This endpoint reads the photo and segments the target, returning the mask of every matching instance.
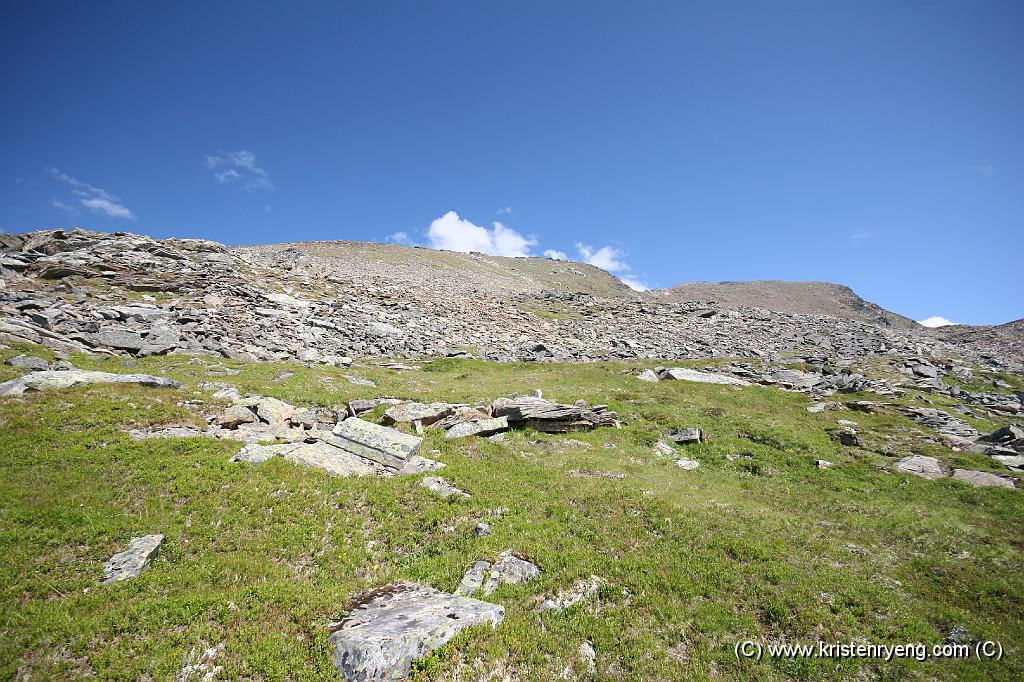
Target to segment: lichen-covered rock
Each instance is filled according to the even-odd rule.
[[[460,632],[472,626],[486,624],[496,627],[504,618],[504,607],[466,597],[450,595],[420,584],[400,583],[378,588],[362,596],[357,605],[336,627],[328,640],[334,649],[333,659],[336,670],[343,680],[379,681],[404,679],[410,674],[413,662],[445,644]]]
[[[681,458],[675,462],[676,466],[683,470],[688,471],[696,470],[700,465],[698,461],[691,459],[685,458]]]
[[[356,417],[352,417],[337,424],[333,431],[334,438],[329,440],[330,444],[335,445],[356,455],[395,469],[401,469],[421,445],[422,439],[389,427],[374,424]]]
[[[99,581],[102,583],[117,582],[135,577],[148,567],[159,552],[160,547],[164,541],[164,534],[153,534],[132,539],[127,549],[112,556],[104,565],[104,577]]]
[[[133,383],[156,388],[178,388],[179,382],[167,378],[143,374],[121,374],[75,369],[59,371],[52,370],[35,372],[0,384],[0,395],[18,395],[26,392],[69,388],[89,384],[114,383]]]
[[[649,369],[644,369],[636,378],[642,381],[655,383],[659,381],[659,377],[653,370]]]

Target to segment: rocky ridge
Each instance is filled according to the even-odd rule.
[[[403,259],[361,261],[333,256],[328,242],[317,249],[298,249],[294,245],[232,248],[204,240],[182,239],[159,240],[126,233],[102,233],[76,229],[1,236],[0,243],[0,311],[0,338],[37,342],[62,351],[87,351],[138,356],[179,352],[251,360],[295,360],[346,366],[350,357],[474,356],[497,361],[581,361],[648,358],[752,357],[770,360],[788,354],[851,358],[891,355],[958,358],[992,369],[1019,371],[1022,366],[1019,348],[999,334],[979,349],[961,337],[954,343],[939,335],[840,318],[685,302],[615,289],[591,267],[536,259],[503,259],[524,262],[487,285],[489,257],[393,247]],[[431,265],[410,266],[408,252],[457,259],[434,274]],[[466,258],[472,261],[472,276],[451,276]],[[565,267],[581,273],[567,283],[557,279]],[[586,277],[601,283],[586,291],[578,291]]]

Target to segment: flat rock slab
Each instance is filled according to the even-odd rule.
[[[1012,469],[1019,470],[1024,469],[1024,455],[995,455],[992,459]]]
[[[445,434],[445,439],[450,439],[464,437],[473,435],[484,436],[490,436],[508,430],[509,424],[506,416],[498,417],[473,421],[462,422],[454,425],[447,430]]]
[[[291,463],[323,470],[332,475],[339,476],[362,476],[379,474],[383,473],[379,465],[324,442],[320,441],[311,444],[303,443],[284,445],[281,453],[285,460]]]
[[[661,373],[660,378],[666,380],[674,380],[725,385],[750,386],[750,382],[732,376],[708,372],[703,372],[687,368],[670,368]]]
[[[0,395],[13,395],[22,394],[28,391],[37,391],[68,388],[88,384],[119,383],[133,383],[156,388],[177,388],[179,383],[168,378],[142,374],[121,374],[73,369],[60,371],[40,371],[0,384]]]
[[[971,470],[955,469],[953,473],[953,478],[970,484],[975,487],[1000,487],[1012,489],[1016,488],[1013,480],[991,473]]]
[[[637,377],[638,380],[649,382],[658,382],[659,380],[658,376],[653,370],[649,369],[644,369]]]
[[[416,421],[420,421],[423,425],[429,425],[452,414],[458,406],[445,403],[417,403],[413,402],[392,406],[384,412],[383,419],[386,424],[408,423]]]
[[[423,439],[392,428],[375,424],[353,416],[337,424],[333,431],[334,438],[330,439],[330,443],[360,457],[374,461],[394,469],[401,469],[411,456],[415,454]]]
[[[466,597],[450,595],[421,584],[399,583],[376,589],[362,596],[359,603],[330,636],[329,641],[334,648],[334,666],[343,680],[376,681],[405,679],[410,674],[413,662],[445,644],[460,632],[472,626],[488,624],[495,628],[504,618],[504,607]]]
[[[681,458],[675,462],[676,466],[684,470],[689,471],[696,470],[700,465],[698,461],[690,459],[685,458]]]
[[[932,480],[947,477],[946,473],[940,466],[936,458],[927,456],[915,455],[900,459],[895,465],[896,472],[907,473]]]
[[[165,536],[161,534],[153,534],[132,539],[127,549],[112,556],[104,565],[104,577],[99,581],[103,583],[116,582],[136,577],[149,566],[158,553]]]
[[[435,493],[443,498],[447,498],[456,496],[468,499],[470,495],[454,486],[445,479],[440,477],[426,477],[420,480],[420,485]]]

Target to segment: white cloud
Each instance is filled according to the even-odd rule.
[[[467,252],[475,251],[490,255],[516,257],[530,255],[530,248],[538,243],[535,239],[526,237],[498,222],[494,222],[491,229],[478,226],[467,220],[460,218],[456,212],[451,211],[432,221],[426,232],[430,248]]]
[[[566,253],[561,251],[549,249],[542,252],[546,258],[557,260],[569,260],[569,259]]]
[[[79,201],[82,205],[98,213],[104,213],[109,216],[115,218],[122,218],[135,221],[136,217],[128,208],[124,206],[105,198],[90,198]]]
[[[874,237],[875,233],[870,231],[860,230],[850,235],[850,240],[855,244],[859,244],[863,241]]]
[[[991,177],[995,175],[995,169],[993,165],[989,164],[982,165],[976,166],[975,165],[974,169],[977,173],[984,177]]]
[[[940,316],[932,316],[922,320],[918,321],[918,323],[925,327],[934,328],[959,324]]]
[[[131,220],[137,220],[135,214],[123,204],[119,198],[103,189],[91,185],[66,174],[54,167],[48,167],[47,171],[53,178],[71,187],[70,194],[77,198],[78,205],[87,208],[93,212],[98,214],[102,213],[110,217]],[[50,200],[51,205],[65,211],[70,215],[76,215],[79,207],[54,198]]]
[[[385,239],[386,242],[394,243],[409,246],[416,246],[418,245],[410,236],[406,231],[400,231],[389,235]]]
[[[624,275],[620,276],[620,280],[633,290],[639,292],[648,291],[650,287],[641,281],[628,276]]]
[[[638,291],[649,291],[649,286],[634,276],[629,274],[632,269],[624,259],[626,255],[623,251],[610,246],[605,246],[595,250],[592,246],[581,243],[575,243],[581,261],[612,273],[617,273],[620,280],[632,289]]]
[[[272,190],[276,189],[270,180],[268,172],[257,164],[257,157],[252,151],[240,150],[235,152],[214,156],[206,155],[206,162],[207,168],[213,171],[213,177],[221,184],[227,184],[236,183],[249,192],[255,192],[259,190]]]
[[[512,212],[512,208],[510,205],[503,208],[499,208],[496,212],[498,214],[505,214],[510,215]]]
[[[621,258],[626,255],[619,250],[609,246],[605,246],[595,251],[591,246],[580,243],[575,243],[576,248],[582,261],[610,272],[626,272],[631,269]]]

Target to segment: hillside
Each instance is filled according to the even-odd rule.
[[[201,239],[167,239],[74,229],[0,236],[0,508],[0,678],[23,680],[400,680],[709,680],[1022,679],[1024,581],[1019,523],[1024,509],[1024,381],[1017,323],[994,329],[903,330],[854,319],[672,300],[624,291],[609,274],[576,264],[337,242],[232,248]],[[959,656],[770,656],[769,645],[850,642],[958,647]],[[974,642],[1000,641],[1006,655],[991,660],[972,655]],[[764,656],[743,659],[736,648],[744,640],[765,648]]]
[[[354,281],[402,283],[421,289],[440,289],[448,292],[502,294],[534,294],[544,291],[634,298],[634,292],[614,276],[596,267],[578,262],[529,257],[514,258],[386,244],[345,241],[315,241],[254,246],[236,247],[231,250],[242,255],[293,263],[297,267],[327,275],[343,276]]]
[[[806,282],[771,280],[754,280],[756,281],[696,282],[686,283],[652,293],[674,301],[712,301],[726,308],[755,307],[785,313],[808,315],[823,315],[860,321],[898,329],[912,329],[919,326],[911,319],[894,313],[861,298],[849,287],[828,282]]]

